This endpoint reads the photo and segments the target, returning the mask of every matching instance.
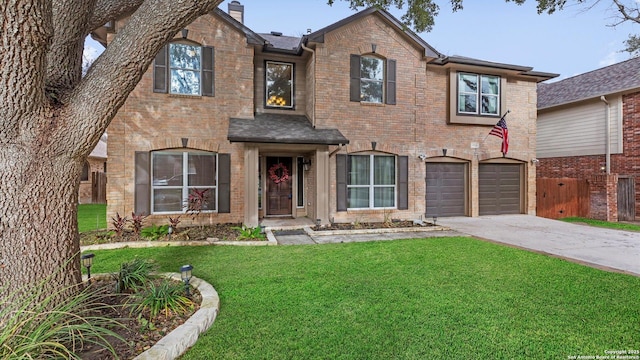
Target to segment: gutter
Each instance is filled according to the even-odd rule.
[[[606,146],[605,153],[605,161],[606,173],[608,176],[611,172],[610,165],[611,160],[610,139],[610,126],[611,122],[610,115],[610,103],[606,100],[605,96],[601,96],[600,99],[602,101],[606,104],[605,127],[606,125],[605,134],[605,148]]]
[[[314,50],[310,48],[305,45],[304,40],[300,42],[301,48],[306,51],[310,52],[312,55],[312,59],[314,67],[313,70],[313,76],[312,95],[311,93],[312,99],[312,109],[311,118],[312,126],[315,130],[316,126],[316,80],[315,76],[316,70],[316,55]]]

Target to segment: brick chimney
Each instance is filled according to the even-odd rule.
[[[235,0],[232,0],[228,5],[228,11],[229,15],[239,22],[243,24],[244,24],[244,7],[239,1]]]

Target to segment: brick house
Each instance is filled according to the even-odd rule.
[[[542,83],[538,85],[538,127],[537,156],[539,163],[536,174],[540,178],[571,178],[588,180],[590,195],[590,217],[609,221],[632,220],[640,213],[640,184],[635,180],[640,174],[640,57],[625,61],[553,83]]]
[[[431,218],[435,216],[472,216],[509,213],[535,214],[535,184],[536,84],[557,75],[533,71],[530,67],[489,62],[459,56],[443,56],[386,11],[371,8],[301,37],[291,37],[275,32],[259,35],[243,24],[244,7],[237,1],[230,2],[228,12],[219,9],[197,19],[162,50],[108,128],[109,146],[108,217],[132,212],[149,214],[158,222],[183,211],[190,192],[207,189],[208,202],[198,221],[217,223],[239,222],[256,227],[263,217],[306,217],[319,223]],[[500,137],[486,136],[507,109],[511,149],[503,158]],[[121,20],[98,35],[106,45],[127,21]]]
[[[102,189],[95,189],[101,182],[95,174],[106,174],[107,152],[107,136],[105,133],[90,154],[84,164],[81,176],[81,181],[79,186],[78,201],[80,204],[93,203],[104,203],[106,199],[103,198],[104,192]]]

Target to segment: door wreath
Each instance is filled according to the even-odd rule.
[[[272,166],[269,170],[269,176],[272,181],[277,184],[288,180],[289,178],[289,174],[288,170],[285,165],[281,163],[277,163]]]

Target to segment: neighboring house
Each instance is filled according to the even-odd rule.
[[[512,213],[535,214],[535,182],[536,84],[558,75],[532,71],[530,67],[489,62],[441,54],[387,12],[371,8],[301,37],[255,33],[242,23],[244,8],[238,1],[229,2],[229,13],[218,9],[194,21],[157,55],[156,59],[109,126],[109,149],[108,216],[136,213],[152,214],[151,220],[164,223],[168,217],[183,213],[190,194],[207,189],[208,201],[198,221],[239,222],[255,227],[263,217],[307,217],[318,223],[368,221]],[[506,110],[511,146],[503,158],[500,138],[487,135]],[[106,45],[126,22],[125,18],[96,36]]]
[[[78,202],[82,204],[89,203],[104,203],[106,202],[104,185],[101,180],[106,172],[107,156],[107,135],[105,132],[86,160],[82,171],[79,192]]]
[[[640,185],[636,179],[640,174],[640,57],[629,60],[553,83],[542,83],[538,85],[538,126],[537,157],[539,161],[537,176],[541,178],[573,178],[589,180],[591,217],[611,221],[635,219],[636,214],[640,214]]]

